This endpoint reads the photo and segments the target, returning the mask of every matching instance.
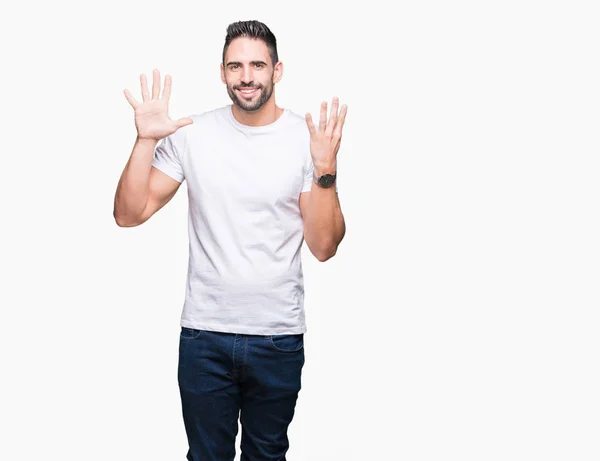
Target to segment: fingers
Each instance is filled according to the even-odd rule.
[[[142,97],[142,101],[145,102],[149,100],[149,96],[148,87],[145,74],[141,74],[140,77],[141,89]]]
[[[158,69],[154,69],[153,72],[153,80],[152,95],[152,99],[158,99],[160,94],[160,73]]]
[[[320,114],[319,129],[322,132],[324,132],[326,128],[327,122],[327,102],[323,101],[321,104]]]
[[[311,136],[315,134],[316,133],[316,129],[313,122],[312,117],[310,113],[306,113],[305,117],[307,124],[309,132]]]
[[[153,69],[153,81],[151,98],[155,100],[160,99],[161,85],[160,71],[157,69]],[[142,102],[150,101],[150,95],[147,80],[145,74],[140,74],[140,82],[141,86]],[[170,75],[166,75],[165,80],[162,98],[168,100],[171,94],[171,89],[172,83]],[[127,88],[124,92],[125,96],[130,104],[135,109],[140,103],[134,98]]]
[[[310,113],[306,113],[306,119],[309,130],[312,136],[318,131],[323,134],[340,137],[347,113],[347,105],[343,104],[340,110],[339,108],[339,98],[334,96],[332,103],[329,116],[329,120],[327,120],[327,101],[322,101],[320,109],[320,119],[318,129],[314,126]]]
[[[139,103],[132,95],[128,89],[125,89],[124,92],[125,97],[133,108],[134,110],[139,104]]]
[[[193,123],[193,121],[191,118],[187,117],[186,118],[182,118],[178,120],[175,122],[179,129],[180,128]]]
[[[164,87],[162,97],[162,99],[169,100],[171,94],[171,90],[172,80],[170,75],[166,75],[165,78]]]
[[[336,124],[333,132],[335,136],[340,137],[342,133],[342,129],[344,124],[347,112],[347,105],[343,105],[340,111],[340,114]]]
[[[336,122],[338,117],[338,113],[339,99],[336,97],[334,97],[332,102],[329,121],[327,125],[327,131],[330,135],[332,133],[336,125]]]

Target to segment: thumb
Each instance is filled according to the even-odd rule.
[[[187,117],[186,118],[182,118],[176,121],[176,125],[180,128],[184,126],[189,125],[193,123],[193,121],[191,118]]]

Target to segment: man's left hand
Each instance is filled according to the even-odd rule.
[[[339,101],[337,97],[333,97],[329,119],[327,121],[327,102],[323,101],[321,105],[319,127],[315,127],[310,113],[306,113],[305,117],[310,134],[310,147],[312,159],[316,174],[335,172],[337,154],[340,146],[342,135],[342,131],[347,111],[347,105],[343,105],[338,114]]]

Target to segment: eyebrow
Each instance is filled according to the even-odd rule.
[[[254,60],[256,61],[250,61],[250,64],[254,65],[257,64],[262,64],[266,66],[267,64],[266,62],[262,61]],[[227,66],[234,65],[234,64],[238,65],[242,65],[242,63],[237,61],[231,61],[227,63]]]

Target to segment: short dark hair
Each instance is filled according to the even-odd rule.
[[[247,21],[240,21],[229,24],[227,28],[227,32],[222,56],[223,64],[225,64],[225,55],[231,41],[239,37],[246,37],[254,39],[259,39],[265,42],[268,47],[273,66],[279,61],[277,49],[276,37],[269,28],[268,26],[261,22],[256,20],[251,20]]]

